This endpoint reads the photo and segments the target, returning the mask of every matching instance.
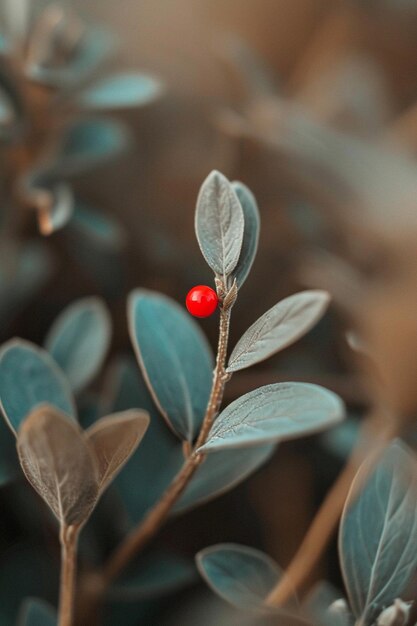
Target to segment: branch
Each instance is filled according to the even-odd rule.
[[[61,552],[61,564],[60,591],[58,615],[58,626],[72,626],[74,615],[74,598],[75,592],[76,570],[77,550],[79,531],[79,526],[69,526],[63,525],[60,532]]]

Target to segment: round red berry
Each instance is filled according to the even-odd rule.
[[[189,312],[194,316],[201,318],[208,317],[214,313],[218,305],[218,297],[215,291],[211,287],[203,285],[199,285],[192,288],[187,295],[186,300],[186,306]]]

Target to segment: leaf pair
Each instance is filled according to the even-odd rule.
[[[257,248],[259,235],[259,214],[255,199],[250,191],[246,186],[239,182],[231,183],[219,172],[213,171],[206,179],[201,187],[198,197],[195,218],[195,228],[198,241],[203,255],[208,264],[217,276],[222,279],[225,285],[230,284],[229,277],[235,278],[239,288],[246,278],[253,263]]]
[[[72,420],[50,405],[42,405],[30,413],[20,426],[17,436],[17,448],[20,462],[27,479],[48,505],[62,525],[82,526],[86,522],[101,494],[122,468],[138,446],[149,424],[149,417],[144,411],[133,410],[103,418],[85,432]]]

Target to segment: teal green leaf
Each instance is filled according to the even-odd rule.
[[[55,610],[47,603],[45,601],[34,598],[28,598],[23,604],[20,610],[18,620],[18,626],[57,626],[57,616]]]
[[[209,398],[212,382],[213,358],[207,341],[199,327],[178,304],[166,297],[154,292],[142,290],[136,290],[129,295],[128,312],[130,336],[143,374],[153,398],[161,413],[173,430],[182,439],[192,441],[199,430]]]
[[[178,591],[194,582],[197,574],[194,563],[188,559],[174,554],[160,552],[156,553],[152,552],[143,556],[126,571],[116,582],[109,591],[110,599],[129,601],[163,596]]]
[[[311,434],[335,424],[344,417],[344,405],[337,395],[319,386],[306,383],[289,383],[267,385],[240,397],[223,410],[217,418],[211,429],[206,442],[199,450],[205,452],[282,441]]]
[[[102,79],[80,94],[79,101],[82,106],[95,109],[111,109],[129,107],[142,106],[151,102],[157,98],[161,92],[161,86],[160,82],[151,76],[132,72],[113,76]]]
[[[327,292],[319,290],[310,290],[295,294],[281,301],[263,315],[246,331],[233,350],[228,362],[227,371],[234,372],[249,367],[262,361],[290,345],[311,329],[323,315],[328,305],[330,297]]]
[[[103,301],[96,297],[90,297],[77,300],[66,308],[53,323],[45,341],[45,347],[65,373],[73,390],[78,392],[86,387],[100,370],[106,356],[111,341],[111,322],[109,313]]]
[[[47,171],[44,172],[40,171],[34,171],[27,175],[22,182],[22,191],[26,198],[27,202],[31,204],[33,208],[38,210],[38,220],[41,233],[45,235],[49,235],[62,228],[68,223],[72,216],[74,208],[74,198],[73,193],[69,185],[51,178]]]
[[[241,251],[238,262],[233,274],[236,279],[238,288],[240,288],[245,281],[252,267],[256,254],[258,246],[260,226],[260,218],[258,208],[255,197],[247,186],[238,181],[233,181],[232,186],[239,200],[243,210],[244,218],[244,231]]]
[[[195,229],[199,245],[206,262],[216,274],[226,280],[236,267],[240,256],[244,231],[244,216],[242,207],[231,184],[225,176],[217,171],[213,171],[206,179],[201,187],[197,201],[195,217]]]
[[[47,403],[57,408],[70,417],[76,418],[76,410],[69,385],[62,371],[48,352],[29,342],[21,339],[13,339],[3,345],[0,351],[0,405],[6,419],[13,431],[17,432],[21,423],[32,410],[40,404]]]
[[[417,464],[414,455],[397,442],[390,445],[385,451],[376,468],[372,470],[370,462],[365,462],[359,470],[347,499],[339,533],[339,547],[342,570],[351,608],[360,626],[369,626],[375,622],[382,609],[392,604],[396,598],[401,597],[417,568],[417,552],[415,548],[417,537]],[[361,490],[358,497],[357,490],[360,484]]]
[[[115,220],[92,208],[84,203],[77,200],[70,226],[77,231],[77,236],[81,235],[88,239],[89,243],[111,251],[120,249],[123,245],[125,238],[125,234],[120,226]]]

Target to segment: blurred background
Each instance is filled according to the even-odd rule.
[[[182,303],[192,285],[211,283],[211,274],[200,254],[194,234],[194,208],[199,186],[213,168],[248,185],[257,197],[262,223],[258,257],[233,312],[232,346],[247,327],[278,300],[305,287],[329,288],[334,302],[324,320],[299,343],[266,363],[234,377],[227,389],[227,400],[269,382],[296,380],[319,383],[342,395],[350,415],[342,427],[320,436],[282,445],[268,464],[238,488],[170,523],[162,532],[157,546],[174,546],[190,559],[199,549],[220,541],[234,541],[262,548],[285,567],[296,550],[318,506],[348,456],[364,414],[375,404],[408,416],[416,409],[417,338],[416,249],[417,213],[417,4],[408,0],[106,0],[74,0],[55,4],[67,11],[65,21],[49,17],[40,25],[25,21],[25,46],[2,46],[1,89],[2,232],[0,236],[0,334],[3,341],[17,335],[41,344],[55,316],[74,299],[89,295],[101,295],[110,308],[115,326],[110,356],[130,352],[125,307],[128,290],[139,286],[160,290]],[[31,67],[62,71],[79,18],[87,25],[101,24],[115,37],[114,51],[97,70],[97,76],[138,71],[151,78],[151,95],[138,106],[107,106],[105,117],[123,125],[123,150],[109,150],[112,158],[100,158],[89,168],[55,166],[75,140],[59,143],[63,128],[86,113],[68,102],[84,85],[22,71],[28,49],[32,51]],[[0,582],[7,581],[11,552],[32,539],[42,550],[53,541],[50,530],[39,533],[27,524],[26,491],[18,499],[12,482],[0,490]],[[110,624],[195,624],[195,609],[213,598],[197,578],[189,588],[135,605],[132,614]],[[22,42],[12,6],[28,10],[24,2],[3,1],[0,32]],[[326,577],[340,586],[335,544],[311,579]],[[4,625],[13,624],[22,598],[18,594],[4,611]],[[215,347],[218,320],[210,318],[200,324]],[[96,135],[83,134],[83,150],[88,151]],[[52,3],[31,1],[38,15]],[[207,625],[221,622],[207,610]],[[102,389],[102,380],[96,380],[91,392]],[[54,599],[53,585],[43,595]],[[50,62],[57,49],[66,53]],[[35,43],[27,48],[30,33]]]

